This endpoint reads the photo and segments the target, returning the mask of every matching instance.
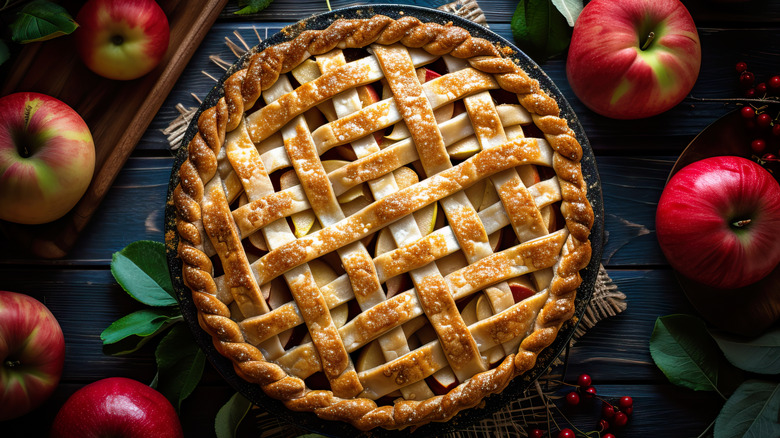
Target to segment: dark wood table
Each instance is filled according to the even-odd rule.
[[[737,97],[739,93],[734,66],[737,61],[746,61],[754,72],[765,77],[780,73],[780,3],[769,0],[727,3],[685,0],[699,28],[703,54],[702,70],[690,98],[665,114],[639,121],[616,121],[599,116],[584,107],[572,93],[565,76],[565,56],[539,63],[573,105],[596,153],[603,190],[607,239],[601,260],[618,286],[628,297],[628,310],[595,326],[570,351],[565,379],[572,382],[580,372],[590,374],[602,397],[632,396],[636,405],[630,422],[619,436],[699,436],[715,418],[722,404],[714,395],[673,387],[655,366],[648,351],[648,342],[656,317],[668,314],[693,312],[657,244],[654,227],[656,205],[669,172],[679,154],[698,132],[735,107],[721,102],[698,100]],[[163,212],[173,158],[162,130],[178,115],[174,105],[197,106],[191,93],[203,97],[214,84],[202,71],[218,77],[222,71],[208,60],[214,53],[231,62],[234,58],[223,41],[237,31],[252,44],[255,27],[263,37],[299,19],[327,10],[325,0],[278,0],[250,22],[229,14],[236,5],[226,11],[206,37],[72,251],[61,260],[37,260],[5,241],[0,242],[0,289],[25,293],[44,301],[58,319],[65,333],[67,351],[64,375],[56,392],[42,407],[25,416],[0,425],[0,436],[45,436],[59,407],[76,389],[101,378],[123,375],[149,384],[155,373],[153,350],[147,347],[131,355],[118,357],[104,354],[99,335],[112,321],[141,307],[117,285],[109,270],[112,253],[139,239],[163,241]],[[182,404],[181,419],[187,436],[212,436],[214,415],[234,392],[208,364],[202,381],[192,396]],[[479,0],[492,30],[511,40],[510,21],[517,2],[512,0]],[[598,415],[573,415],[582,430],[592,430]],[[435,7],[447,0],[420,0],[400,2]],[[358,3],[349,1],[330,0],[333,9]]]

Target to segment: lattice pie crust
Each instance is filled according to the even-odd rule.
[[[295,411],[312,411],[324,419],[345,421],[364,431],[378,426],[393,429],[446,420],[506,387],[510,380],[534,367],[538,353],[553,342],[561,325],[573,315],[575,293],[591,254],[588,237],[594,220],[581,170],[581,148],[552,98],[498,47],[455,26],[376,16],[369,19],[338,20],[324,30],[302,30],[294,39],[253,54],[223,84],[223,97],[201,114],[174,192],[183,280],[191,290],[202,328],[212,335],[217,350],[232,361],[237,373]]]

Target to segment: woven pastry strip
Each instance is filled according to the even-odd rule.
[[[219,352],[232,360],[238,373],[293,409],[312,411],[324,419],[347,421],[364,431],[374,427],[397,428],[447,419],[505,387],[513,377],[533,367],[537,354],[553,341],[562,323],[571,317],[580,271],[591,257],[588,236],[593,220],[579,163],[582,151],[554,101],[512,61],[501,56],[495,46],[456,27],[378,16],[364,20],[339,20],[323,31],[304,31],[290,41],[253,54],[242,68],[226,80],[218,103],[201,114],[174,192],[184,282],[192,291],[202,327],[213,336]],[[411,214],[439,203],[449,223],[429,234],[420,231]],[[387,362],[357,373],[348,353],[371,346],[376,341]],[[506,281],[533,272],[538,293],[514,305]],[[360,240],[388,227],[396,247],[371,258]],[[465,192],[490,176],[496,201],[477,212]],[[321,73],[294,89],[284,75],[313,55]],[[381,78],[393,94],[373,104],[360,103],[355,91]],[[320,157],[330,150],[349,144],[357,159],[326,172]],[[423,378],[454,372],[459,383],[446,394],[433,397]],[[415,69],[443,56],[451,73],[429,81],[417,80]],[[393,174],[418,159],[427,179],[400,188]],[[295,236],[285,218],[313,213],[323,229]],[[510,224],[520,243],[494,253],[488,237]],[[407,272],[416,287],[386,299],[381,284]],[[336,252],[345,272],[323,281],[317,258]],[[291,301],[268,308],[266,292],[280,281],[284,277],[291,294]],[[523,111],[494,103],[487,92],[498,87],[516,94]],[[438,124],[435,110],[463,98],[467,112]],[[355,209],[337,197],[352,193],[366,183],[372,200]],[[310,332],[298,345],[287,349],[279,340],[304,323]],[[331,390],[310,390],[302,380],[321,370],[329,380]],[[380,149],[370,134],[393,125],[397,141]],[[276,191],[269,175],[292,166],[294,182]],[[547,234],[552,215],[551,204],[559,202],[566,229]],[[348,63],[336,48],[371,48],[371,54]],[[529,165],[551,166],[556,176],[543,181],[533,179]],[[529,122],[528,114],[545,139],[525,139],[520,125]],[[449,155],[475,146],[480,152],[453,167]],[[380,406],[372,400],[399,391],[407,399]],[[354,298],[364,312],[346,321],[346,304]],[[248,258],[241,246],[246,237],[263,251]],[[307,120],[315,110],[328,119],[311,131]],[[415,332],[428,343],[412,350],[405,340]],[[462,312],[455,306],[456,300],[478,294]],[[225,275],[214,276],[213,255],[217,255]],[[243,118],[262,96],[264,104]]]

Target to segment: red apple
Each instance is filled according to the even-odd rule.
[[[55,98],[38,93],[20,92],[0,98],[0,219],[27,224],[45,223],[61,217],[75,205],[85,192],[91,180],[94,170],[95,154],[92,136],[85,122],[72,108]]]
[[[55,418],[52,428],[51,438],[93,438],[104,437],[127,438],[135,437],[140,438],[154,437],[158,438],[183,437],[183,432],[176,411],[168,400],[156,390],[135,380],[121,377],[113,377],[96,381],[76,391],[64,404]]]
[[[708,158],[688,165],[675,174],[664,189],[657,207],[656,228],[659,243],[671,266],[684,276],[709,286],[726,289],[738,288],[758,281],[774,269],[780,262],[780,241],[777,234],[780,229],[780,186],[770,173],[754,162],[740,157],[724,156]]]
[[[0,421],[18,417],[34,409],[50,396],[59,383],[63,368],[65,353],[65,347],[63,333],[56,319],[42,303],[29,296],[12,292],[0,291]]]
[[[89,0],[79,11],[76,20],[81,27],[75,32],[79,54],[84,62],[93,72],[110,79],[127,80],[135,79],[146,74],[159,64],[169,45],[169,25],[165,13],[154,0]]]
[[[566,67],[568,80],[576,96],[587,106],[597,113],[616,119],[635,119],[657,115],[677,105],[691,90],[697,78],[701,62],[701,47],[696,27],[687,9],[679,0],[593,0],[583,9],[574,26]]]

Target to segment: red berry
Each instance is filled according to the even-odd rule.
[[[559,438],[575,438],[575,434],[573,430],[566,428],[561,430],[560,430],[557,436]]]
[[[741,110],[740,111],[741,116],[746,119],[752,119],[755,115],[755,111],[753,107],[749,106],[743,106]]]
[[[743,86],[748,87],[752,86],[755,78],[753,73],[748,71],[743,71],[740,75],[739,81]]]
[[[614,435],[610,433],[604,435],[603,434],[601,438],[616,438],[615,435]]]
[[[780,123],[777,123],[772,126],[772,134],[775,136],[779,136],[780,138]]]
[[[630,416],[631,415],[633,411],[633,407],[627,407],[622,411],[626,416]]]
[[[763,160],[770,161],[777,161],[778,159],[778,158],[775,154],[767,153],[762,158]]]
[[[615,411],[613,406],[608,403],[604,403],[602,406],[602,418],[609,420],[613,418],[615,414]]]
[[[754,98],[756,95],[757,94],[755,88],[747,88],[749,89],[745,90],[744,95],[746,98]]]
[[[771,125],[772,119],[770,115],[766,113],[761,113],[763,114],[759,114],[756,118],[756,125],[762,128],[767,128]]]
[[[597,392],[596,388],[593,386],[588,386],[588,387],[584,389],[583,395],[587,398],[589,399],[594,397],[595,395],[596,397]]]
[[[763,95],[766,94],[767,90],[767,84],[762,82],[755,86],[756,93],[759,95]]]
[[[737,73],[741,73],[747,70],[747,64],[744,62],[738,62],[736,65],[736,69]]]
[[[628,421],[628,418],[626,414],[622,412],[617,412],[613,420],[612,424],[616,427],[622,427],[626,425]]]
[[[621,410],[625,410],[625,409],[633,406],[633,401],[631,397],[629,396],[624,396],[619,400],[618,405]]]
[[[580,397],[578,393],[576,391],[572,391],[567,394],[565,399],[567,404],[570,406],[574,406],[578,405],[580,401]]]
[[[771,91],[776,92],[780,91],[780,76],[772,76],[768,81],[768,87]]]
[[[766,148],[766,142],[762,139],[756,139],[751,142],[751,148],[755,153],[759,154],[763,152]]]
[[[543,438],[545,434],[545,433],[543,430],[539,429],[532,429],[529,434],[529,438]]]
[[[597,424],[597,429],[599,432],[603,432],[609,429],[610,425],[608,421],[605,419],[600,419],[598,425]]]
[[[587,374],[582,374],[577,378],[577,383],[580,387],[585,388],[591,385],[592,381],[591,377]]]

